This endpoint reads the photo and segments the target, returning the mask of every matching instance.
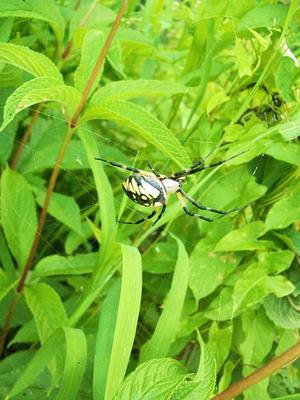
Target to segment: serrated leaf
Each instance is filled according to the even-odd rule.
[[[67,226],[75,232],[82,236],[83,234],[82,230],[81,223],[80,209],[77,203],[73,197],[67,196],[59,193],[53,192],[50,201],[48,211],[49,214],[62,223]],[[46,194],[45,192],[40,190],[36,190],[37,195],[36,200],[39,205],[43,207],[44,202]]]
[[[289,301],[287,297],[279,298],[272,294],[270,294],[264,301],[264,305],[267,315],[276,325],[285,329],[295,329],[300,328],[300,315],[299,311],[295,309]],[[295,302],[293,297],[290,298]]]
[[[55,4],[52,0],[48,0],[46,4],[44,1],[27,0],[26,2],[19,0],[10,0],[9,2],[1,1],[0,8],[0,18],[14,17],[34,19],[41,20],[46,22],[50,25],[54,32],[57,38],[59,45],[61,44],[63,38],[64,30],[65,25],[64,20],[60,14],[58,9]]]
[[[95,265],[99,256],[98,253],[91,252],[86,254],[77,254],[73,256],[66,257],[58,255],[53,255],[42,258],[37,264],[33,272],[33,276],[38,277],[43,277],[57,275],[78,275],[90,273],[92,272]]]
[[[74,87],[58,84],[56,80],[52,78],[35,78],[25,83],[15,90],[7,99],[4,109],[3,122],[0,128],[0,132],[14,119],[15,115],[24,109],[41,102],[52,101],[59,103],[67,109],[70,115],[74,109],[80,98],[79,92]]]
[[[164,308],[159,319],[152,337],[145,344],[141,349],[140,358],[141,362],[142,362],[155,358],[161,358],[167,356],[172,342],[175,339],[179,324],[188,284],[189,266],[189,258],[184,246],[180,240],[175,237],[178,247],[178,254],[171,287],[164,305]]]
[[[34,199],[29,185],[22,175],[7,168],[3,173],[1,179],[1,196],[0,200],[1,210],[1,223],[10,249],[20,268],[23,268],[29,254],[33,241],[37,227],[37,219]]]
[[[155,80],[147,80],[139,79],[137,80],[126,80],[111,82],[106,85],[95,92],[91,99],[91,104],[96,106],[103,101],[108,99],[112,99],[127,100],[140,97],[157,96],[171,96],[176,94],[185,93],[188,88],[180,83],[174,82],[163,81]]]
[[[198,335],[198,339],[200,346],[201,353],[199,365],[197,373],[195,377],[191,381],[189,380],[184,381],[174,392],[170,398],[172,400],[195,400],[193,399],[209,400],[211,399],[214,391],[216,379],[216,363],[213,355],[209,346],[205,345],[200,335]]]
[[[137,133],[144,139],[155,146],[177,164],[180,166],[186,166],[190,164],[189,158],[184,148],[178,140],[166,126],[154,116],[138,105],[129,102],[118,100],[106,101],[97,106],[92,106],[88,107],[80,122],[82,123],[89,120],[100,119],[107,119],[114,120],[130,128]]]
[[[114,400],[143,399],[146,395],[148,400],[167,399],[165,400],[172,398],[171,395],[176,387],[185,379],[186,371],[182,365],[178,361],[167,358],[156,359],[143,363],[128,376]]]
[[[23,374],[18,379],[13,387],[10,391],[5,400],[9,400],[26,389],[29,385],[33,384],[38,376],[55,356],[58,351],[62,351],[62,345],[64,341],[66,348],[65,353],[65,362],[64,369],[61,374],[62,378],[60,384],[56,400],[72,400],[76,398],[85,370],[87,358],[87,346],[85,336],[82,330],[70,328],[60,328],[51,335],[40,349],[36,353],[26,368]]]
[[[80,63],[75,72],[74,77],[75,87],[81,92],[83,92],[89,78],[99,55],[100,51],[103,46],[104,42],[104,36],[102,32],[94,30],[90,30],[85,36],[82,46]],[[100,69],[94,82],[90,93],[92,93],[97,86],[101,78],[103,70],[103,64],[101,69]]]
[[[0,43],[0,61],[13,65],[23,70],[28,72],[36,77],[47,77],[55,79],[58,83],[62,84],[63,80],[61,74],[58,69],[55,65],[49,58],[42,54],[32,50],[27,47],[13,44],[9,43]]]
[[[39,337],[42,343],[45,343],[46,339],[59,327],[63,327],[68,325],[68,318],[63,304],[57,292],[50,286],[44,283],[39,283],[25,288],[25,296],[26,302],[32,313],[35,321]]]

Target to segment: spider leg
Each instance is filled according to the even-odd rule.
[[[182,195],[179,191],[177,192],[176,192],[178,199],[183,209],[183,210],[187,215],[192,216],[197,218],[202,219],[208,222],[213,222],[214,220],[215,219],[208,218],[197,213],[195,213],[191,211],[187,208]]]
[[[205,166],[200,161],[189,168],[175,173],[169,178],[173,179],[177,179],[181,177],[188,176],[203,170],[221,165],[229,161],[230,160],[235,158],[244,153],[248,151],[249,150],[245,150],[228,158],[224,160],[219,161],[209,165]]]
[[[157,218],[152,225],[154,225],[160,220],[166,209],[166,204],[163,204],[162,207],[161,211]]]
[[[151,163],[146,164],[148,165],[148,166],[151,170],[157,177],[161,177],[162,175],[159,174],[156,170],[151,164]]]
[[[180,192],[188,201],[201,210],[204,210],[212,212],[223,215],[227,215],[235,211],[238,211],[242,209],[240,208],[233,208],[227,211],[219,210],[202,205],[195,200],[181,189],[180,188]]]
[[[101,158],[96,158],[95,156],[95,160],[99,160],[107,163],[115,167],[123,169],[129,171],[137,173],[142,173],[145,171],[132,167],[123,165],[117,162],[111,161],[106,160]]]
[[[152,213],[145,217],[135,222],[123,221],[118,220],[117,222],[119,223],[126,224],[139,224],[147,220],[148,219],[150,219],[156,214],[157,210],[153,210]]]

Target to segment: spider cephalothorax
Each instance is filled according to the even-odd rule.
[[[136,203],[146,207],[161,207],[161,210],[154,224],[159,220],[165,211],[169,193],[176,193],[184,212],[189,215],[211,222],[215,220],[190,211],[186,206],[185,199],[199,209],[209,211],[224,216],[234,211],[240,210],[240,208],[235,208],[225,211],[215,209],[204,206],[199,203],[182,190],[182,183],[184,183],[186,177],[202,170],[220,165],[238,155],[236,155],[226,160],[220,161],[210,165],[206,166],[200,161],[191,166],[190,168],[176,172],[170,176],[160,175],[149,163],[148,165],[152,172],[146,171],[129,166],[125,166],[113,161],[109,161],[101,158],[94,158],[114,166],[134,173],[123,181],[122,187],[127,196]],[[157,209],[154,209],[151,214],[135,222],[117,221],[121,223],[132,224],[139,224],[152,217],[157,213]]]

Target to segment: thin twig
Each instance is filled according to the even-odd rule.
[[[33,262],[41,237],[42,232],[44,227],[49,206],[52,193],[54,189],[60,170],[61,164],[70,141],[77,126],[76,123],[79,116],[84,106],[99,71],[103,64],[110,46],[118,28],[121,22],[122,17],[127,9],[128,4],[128,0],[124,0],[120,8],[110,32],[98,57],[97,61],[84,90],[82,97],[74,114],[70,119],[65,137],[56,160],[56,162],[51,174],[44,203],[39,217],[38,226],[28,258],[17,286],[17,293],[20,294],[23,292],[28,274],[32,266]],[[0,348],[0,355],[2,354],[11,322],[18,300],[18,296],[15,296],[10,306],[5,319],[4,328],[2,332]]]
[[[122,4],[109,34],[104,45],[101,50],[96,63],[88,81],[83,93],[82,97],[74,114],[72,118],[70,123],[71,127],[75,127],[79,116],[81,112],[92,89],[93,84],[97,77],[98,73],[104,62],[106,55],[114,37],[119,26],[121,22],[123,16],[128,6],[128,0],[124,0]]]
[[[294,361],[295,360],[300,357],[300,340],[296,345],[292,347],[285,352],[278,356],[274,358],[269,362],[265,365],[243,379],[233,384],[225,390],[211,399],[213,400],[230,400],[235,397],[242,393],[257,383],[269,376],[273,373]]]

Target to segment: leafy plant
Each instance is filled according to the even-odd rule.
[[[298,399],[300,388],[299,361],[300,294],[299,279],[300,234],[299,135],[299,34],[300,8],[297,1],[184,1],[158,0],[144,1],[50,0],[3,0],[0,6],[0,100],[2,112],[0,123],[0,314],[1,328],[0,397],[6,399],[123,399],[199,400],[242,398],[246,400]],[[206,165],[238,155],[224,164],[198,173],[188,178],[185,191],[205,205],[219,209],[241,208],[237,212],[211,223],[185,215],[175,196],[170,196],[166,213],[157,224],[129,225],[117,224],[118,219],[136,220],[135,214],[145,215],[145,209],[126,200],[120,187],[125,172],[94,160],[99,157],[146,169],[149,160],[161,174],[169,175],[202,160]]]

